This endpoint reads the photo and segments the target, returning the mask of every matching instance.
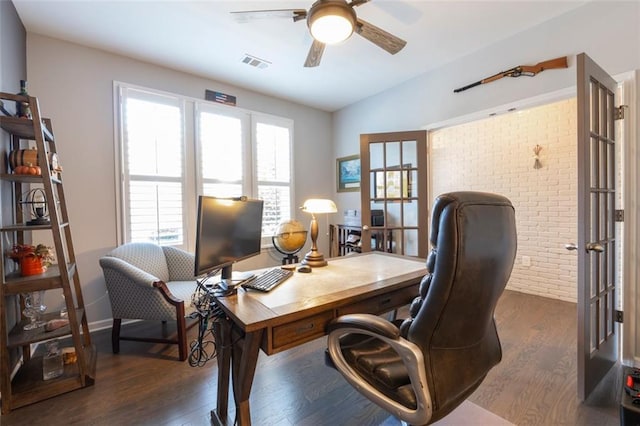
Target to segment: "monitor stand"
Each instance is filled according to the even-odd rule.
[[[255,275],[253,272],[241,272],[232,270],[232,265],[222,267],[221,279],[218,285],[223,291],[233,290],[237,287],[241,285],[243,281]]]

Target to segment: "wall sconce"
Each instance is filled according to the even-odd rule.
[[[326,266],[327,262],[324,258],[323,254],[319,252],[317,248],[318,226],[315,214],[333,213],[337,212],[337,207],[333,201],[326,199],[310,199],[305,201],[302,210],[312,214],[312,218],[310,227],[310,231],[312,243],[312,248],[305,256],[301,264],[313,267],[319,267]]]

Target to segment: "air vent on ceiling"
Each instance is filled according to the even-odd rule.
[[[257,68],[262,69],[267,68],[271,63],[271,62],[264,60],[248,54],[245,54],[242,59],[241,61],[246,64]]]

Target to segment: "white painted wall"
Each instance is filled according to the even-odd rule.
[[[482,191],[502,194],[511,200],[515,208],[518,237],[518,252],[508,288],[517,291],[573,302],[577,302],[577,255],[564,249],[565,243],[577,241],[577,149],[576,98],[433,131],[430,135],[429,150],[433,194],[464,190]],[[541,168],[534,168],[533,148],[537,145],[542,148],[539,154]]]
[[[586,52],[612,75],[640,68],[640,4],[636,2],[592,2],[580,8],[474,53],[454,62],[410,80],[403,84],[340,110],[334,114],[333,134],[336,158],[358,153],[359,134],[366,133],[418,129],[434,123],[480,111],[566,88],[575,85],[575,54]],[[544,71],[535,77],[507,78],[455,94],[454,89],[520,64],[530,64],[564,55],[569,56],[569,69]],[[360,198],[357,194],[342,193],[336,196],[343,208],[356,208]],[[598,30],[604,23],[611,24],[606,30]]]
[[[132,59],[31,33],[27,36],[27,64],[30,93],[38,97],[43,115],[52,119],[60,160],[64,170],[64,187],[84,298],[90,322],[112,318],[101,270],[98,263],[98,258],[116,246],[116,201],[114,167],[114,124],[113,81],[115,80],[202,99],[206,88],[237,96],[238,107],[294,119],[295,205],[300,206],[306,198],[315,197],[330,198],[334,190],[333,157],[331,151],[331,114],[319,110],[173,70],[160,67]],[[268,252],[240,264],[237,269],[250,269],[280,264],[280,257]],[[295,217],[307,224],[310,219],[306,214],[296,211]],[[319,239],[321,250],[328,254],[328,239]],[[52,309],[58,301],[46,300]]]
[[[381,93],[336,112],[333,120],[334,156],[339,157],[359,153],[359,134],[364,133],[411,130],[430,127],[432,123],[440,123],[451,119],[516,103],[523,100],[574,87],[576,79],[575,55],[584,51],[612,75],[640,68],[640,2],[592,2],[550,21],[528,29],[517,35],[413,79],[393,89]],[[569,69],[548,70],[534,77],[506,78],[455,94],[454,89],[520,64],[531,64],[565,55],[569,57]],[[335,193],[339,213],[349,209],[360,209],[360,193]],[[435,186],[429,189],[431,199],[437,195]],[[525,177],[515,176],[516,181]]]

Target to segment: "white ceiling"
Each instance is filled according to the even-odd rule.
[[[287,19],[263,19],[240,23],[232,18],[230,11],[301,8],[308,9],[314,0],[270,1],[189,1],[138,0],[134,1],[59,0],[12,0],[27,31],[97,48],[290,100],[329,111],[333,111],[385,90],[423,73],[583,5],[586,1],[455,1],[373,0],[355,9],[359,17],[407,41],[407,46],[396,55],[391,55],[356,34],[342,44],[326,47],[320,67],[304,69],[303,64],[312,41],[304,21],[295,23]],[[268,68],[260,69],[241,63],[244,54],[249,54],[272,63]]]

